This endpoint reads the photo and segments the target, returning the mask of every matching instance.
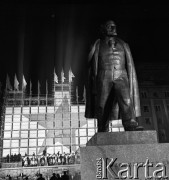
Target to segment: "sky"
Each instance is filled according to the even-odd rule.
[[[79,90],[82,95],[86,73],[88,52],[91,46],[98,37],[98,31],[101,24],[109,19],[114,20],[117,26],[117,35],[129,44],[135,64],[145,62],[157,62],[166,63],[169,59],[168,47],[169,37],[169,11],[165,4],[159,3],[147,4],[143,0],[141,4],[137,2],[119,1],[115,3],[113,1],[109,2],[103,1],[102,3],[76,2],[57,1],[53,2],[47,1],[30,1],[29,3],[25,1],[2,1],[0,5],[0,20],[1,24],[0,29],[0,80],[4,85],[8,73],[12,86],[14,83],[14,75],[16,74],[21,86],[22,77],[23,73],[28,84],[26,89],[29,89],[29,83],[32,82],[32,87],[33,93],[37,93],[38,85],[38,79],[41,85],[41,92],[45,93],[46,80],[47,81],[50,94],[52,90],[53,73],[55,68],[56,73],[60,79],[61,70],[64,70],[66,79],[68,76],[68,70],[71,68],[75,76],[74,82],[74,86],[79,86]]]

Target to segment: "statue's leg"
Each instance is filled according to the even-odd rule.
[[[132,101],[130,97],[129,86],[128,79],[125,77],[124,77],[117,79],[115,82],[115,91],[117,98],[121,115],[122,117],[122,122],[125,130],[134,130],[138,125],[138,124],[135,120],[135,115],[133,106]]]
[[[109,95],[111,91],[111,89],[113,85],[114,84],[110,82],[110,80],[105,77],[105,78],[100,80],[99,82],[98,80],[97,91],[97,109],[96,107],[97,113],[96,111],[97,116],[98,128],[98,132],[108,132],[109,130],[109,113],[111,112],[108,112],[108,108],[106,108],[107,100],[108,102]]]

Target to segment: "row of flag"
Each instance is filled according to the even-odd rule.
[[[12,86],[10,82],[9,76],[7,74],[6,83],[6,90],[13,90]],[[17,77],[15,73],[14,82],[14,89],[15,91],[19,91],[19,80],[18,82]],[[25,79],[25,78],[23,74],[22,81],[22,91],[25,91],[27,84],[26,80]],[[68,76],[69,80],[69,84],[70,83],[72,82],[72,78],[73,78],[75,77],[70,68],[69,73],[69,78]],[[61,75],[61,83],[64,83],[66,78],[64,77],[64,73],[62,68]],[[54,81],[55,83],[59,83],[58,78],[58,77],[55,72],[55,69],[54,71]],[[38,91],[40,88],[40,84],[38,80]],[[30,90],[32,85],[30,81]]]
[[[8,90],[12,90],[13,89],[11,84],[10,81],[8,74],[7,73],[6,84],[6,89]],[[17,77],[15,73],[14,82],[14,89],[15,91],[19,91],[19,80],[18,82]],[[27,83],[23,74],[22,83],[22,90],[24,91],[26,88]]]
[[[69,73],[69,83],[73,82],[72,81],[72,77],[73,79],[75,77],[70,68]],[[61,75],[61,82],[64,83],[66,78],[65,78],[63,69],[62,68]],[[54,82],[57,83],[58,83],[58,77],[55,72],[55,69],[54,72]]]

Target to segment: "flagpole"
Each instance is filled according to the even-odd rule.
[[[39,112],[39,107],[40,95],[40,83],[38,79],[38,110]]]
[[[76,86],[76,100],[78,108],[78,116],[79,128],[80,126],[80,120],[79,107],[78,94],[78,86]]]
[[[8,84],[7,86],[8,81],[9,77],[8,79],[8,75],[7,73],[6,80],[6,86],[5,90],[7,93],[7,88]]]
[[[71,107],[72,103],[71,94],[72,89],[71,91],[71,84],[70,73],[70,69],[69,72],[69,89],[70,103],[70,154],[72,151],[72,132],[71,119]]]
[[[32,92],[31,88],[32,90],[32,84],[30,79],[30,89],[29,102],[29,110],[30,114],[31,112],[30,108],[31,110],[30,106],[31,108],[31,102]]]
[[[62,68],[61,77],[61,82],[62,96],[62,135],[63,133],[63,81],[64,79],[63,74],[63,70]],[[63,142],[62,144],[62,154],[63,152]]]
[[[14,96],[15,106],[16,104],[16,75],[15,73],[14,82]]]
[[[24,90],[24,76],[23,74],[22,83],[22,107],[24,104],[23,98]]]
[[[16,88],[15,85],[15,79],[16,77],[14,77],[14,102],[15,102],[14,105],[16,103],[16,99],[15,98],[16,98],[15,93]],[[16,74],[14,75],[16,76]]]
[[[56,114],[55,109],[55,66],[54,68],[53,81],[53,93],[54,107],[54,129],[55,129],[56,125],[56,117],[55,112]],[[56,135],[55,130],[54,131],[54,143],[53,141],[54,145],[54,154],[55,152],[55,148],[56,150],[55,145],[55,137]]]
[[[47,106],[48,94],[48,83],[46,79],[46,108],[47,110]],[[47,111],[46,110],[46,112],[47,112]]]
[[[54,100],[54,104],[55,102],[55,67],[54,69],[54,75],[53,88]]]
[[[55,95],[56,83],[58,83],[58,78],[55,72],[55,66],[54,69],[54,74],[53,87],[53,92],[54,96],[53,94],[54,100],[54,117],[55,121],[54,128],[56,125],[56,114],[55,116],[56,110],[56,99]],[[55,135],[55,130],[54,132],[54,137]],[[60,97],[59,96],[59,98],[60,98]],[[55,143],[55,142],[54,141],[54,143]]]

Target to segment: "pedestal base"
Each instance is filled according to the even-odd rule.
[[[145,179],[151,176],[155,179],[156,178],[168,176],[169,177],[169,143],[159,144],[157,141],[156,131],[144,131],[138,132],[130,132],[108,133],[97,133],[88,143],[87,147],[80,148],[81,160],[81,179],[84,180],[109,179],[115,179],[119,178],[121,179],[125,177],[125,179]],[[108,143],[112,143],[109,146]]]

